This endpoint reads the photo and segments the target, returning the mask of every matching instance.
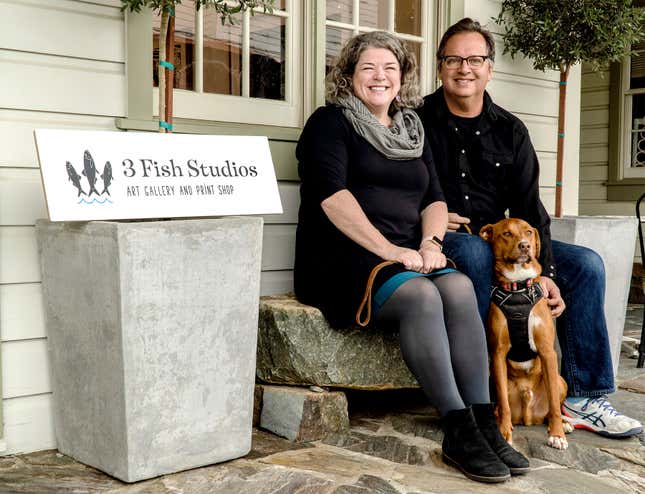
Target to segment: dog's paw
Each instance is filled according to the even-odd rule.
[[[566,434],[572,433],[574,429],[573,425],[568,422],[564,421],[563,422],[563,429]]]
[[[499,428],[500,432],[506,441],[511,445],[512,445],[512,430],[513,430],[512,426],[507,427],[501,426]]]
[[[549,436],[548,439],[547,444],[551,447],[556,448],[554,449],[564,450],[568,448],[568,443],[565,437]]]

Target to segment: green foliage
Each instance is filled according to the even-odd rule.
[[[181,0],[121,0],[121,11],[129,10],[135,12],[140,12],[143,7],[150,8],[157,13],[161,12],[163,10],[167,10],[181,4]]]
[[[632,6],[632,0],[503,0],[500,15],[493,20],[505,28],[504,41],[504,53],[510,52],[512,58],[519,52],[531,59],[535,69],[543,71],[549,69],[564,71],[577,62],[584,61],[589,63],[595,71],[611,62],[618,61],[631,53],[631,45],[643,39],[643,23],[645,19],[645,11]]]
[[[275,0],[237,0],[233,2],[228,2],[225,0],[195,0],[196,8],[199,9],[203,6],[213,8],[220,17],[223,24],[226,22],[233,24],[234,20],[233,16],[238,13],[251,9],[251,13],[253,13],[252,9],[262,7],[265,12],[272,12],[273,7]],[[158,13],[163,10],[174,9],[177,5],[181,4],[182,0],[121,0],[121,10],[128,10],[136,12],[140,12],[143,7],[147,7]]]
[[[251,8],[251,13],[252,15],[254,11],[252,9],[262,7],[265,12],[272,12],[273,6],[275,0],[239,0],[232,6],[226,3],[225,0],[196,0],[197,8],[198,9],[202,6],[213,8],[219,15],[223,24],[227,21],[232,24],[234,23],[233,15]]]

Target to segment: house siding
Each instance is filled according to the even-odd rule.
[[[25,452],[55,447],[51,409],[51,392],[46,331],[43,315],[39,265],[34,224],[36,219],[47,216],[33,136],[34,128],[56,128],[114,130],[114,117],[125,115],[124,23],[118,0],[83,2],[68,0],[14,0],[1,2],[4,22],[0,37],[0,133],[4,137],[0,156],[0,322],[5,453]]]

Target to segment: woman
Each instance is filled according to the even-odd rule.
[[[334,327],[351,325],[371,270],[385,259],[398,262],[381,270],[373,283],[376,324],[398,327],[403,358],[432,403],[440,410],[444,430],[443,451],[444,459],[461,469],[467,477],[484,482],[500,482],[528,470],[528,460],[507,445],[496,426],[488,389],[488,365],[484,330],[478,312],[471,282],[464,274],[444,269],[447,260],[440,250],[447,223],[447,211],[420,120],[411,109],[420,103],[414,56],[392,35],[382,31],[358,35],[348,42],[327,78],[327,106],[317,109],[307,121],[297,147],[301,185],[301,202],[296,244],[295,289],[299,301],[319,308]]]

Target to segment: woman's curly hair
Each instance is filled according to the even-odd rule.
[[[398,97],[393,101],[390,108],[390,113],[401,108],[415,108],[421,105],[422,101],[418,82],[417,63],[414,55],[403,42],[390,33],[382,31],[375,31],[357,35],[350,39],[343,48],[336,62],[326,76],[326,100],[331,103],[336,103],[342,98],[353,94],[352,80],[356,65],[363,51],[369,48],[382,48],[390,50],[395,56],[400,66],[401,72],[401,86]]]

